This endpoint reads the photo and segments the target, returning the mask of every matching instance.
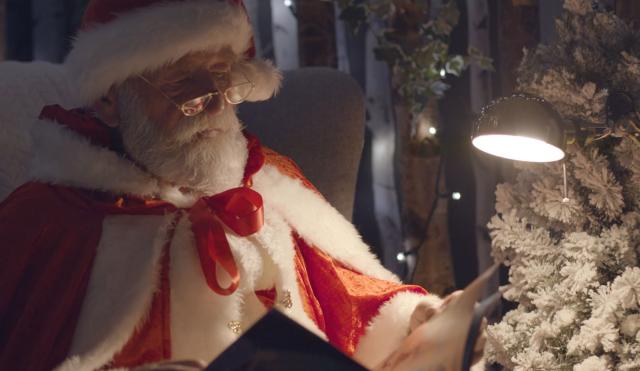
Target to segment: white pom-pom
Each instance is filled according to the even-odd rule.
[[[254,88],[253,90],[246,100],[254,102],[257,101],[261,101],[269,99],[275,95],[281,87],[282,79],[282,72],[276,68],[270,60],[256,59],[240,63],[233,67],[232,73],[235,72],[240,72],[254,84]]]

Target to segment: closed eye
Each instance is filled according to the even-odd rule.
[[[187,77],[178,79],[168,81],[162,84],[161,87],[163,90],[169,94],[173,94],[182,92],[183,91],[185,86],[189,86],[187,85],[194,80],[190,77]]]

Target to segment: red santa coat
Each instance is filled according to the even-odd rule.
[[[229,231],[225,232],[240,272],[240,285],[232,295],[216,295],[206,284],[194,244],[190,221],[184,214],[195,202],[176,189],[164,189],[150,176],[104,145],[109,143],[108,132],[90,116],[50,107],[46,119],[34,127],[33,140],[37,152],[31,170],[35,181],[22,186],[0,205],[1,268],[0,273],[1,369],[40,370],[90,370],[128,361],[121,355],[149,344],[134,344],[138,340],[158,339],[152,354],[139,355],[136,361],[193,358],[211,361],[267,310],[256,291],[274,289],[274,305],[298,322],[371,368],[381,360],[405,337],[410,316],[418,301],[436,300],[416,286],[404,286],[374,258],[353,227],[318,194],[290,160],[255,145],[246,165],[251,169],[252,188],[263,196],[265,221],[259,232],[245,239]],[[114,208],[127,208],[112,195],[135,195],[143,207],[133,206],[126,212],[113,212]],[[255,166],[255,153],[267,158],[263,166]],[[153,210],[158,202],[168,205],[161,214]],[[155,331],[151,336],[140,337],[140,328]]]

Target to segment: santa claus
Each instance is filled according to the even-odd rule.
[[[251,27],[241,0],[91,0],[65,66],[83,108],[67,110],[59,106],[46,106],[31,131],[33,151],[31,178],[0,205],[1,268],[0,273],[0,370],[85,370],[138,367],[169,360],[212,360],[273,306],[363,364],[371,368],[384,359],[416,325],[433,313],[442,302],[419,287],[402,285],[398,278],[383,268],[361,240],[353,226],[323,199],[291,161],[264,147],[242,127],[234,112],[237,103],[269,99],[278,89],[282,76],[270,62],[254,58]]]

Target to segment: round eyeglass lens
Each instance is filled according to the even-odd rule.
[[[231,87],[225,91],[225,96],[228,102],[232,104],[238,104],[244,102],[247,98],[253,89],[253,83],[247,82]]]
[[[195,98],[184,103],[181,108],[182,112],[187,116],[194,116],[202,112],[208,105],[212,98],[212,94],[208,94],[203,96]]]

